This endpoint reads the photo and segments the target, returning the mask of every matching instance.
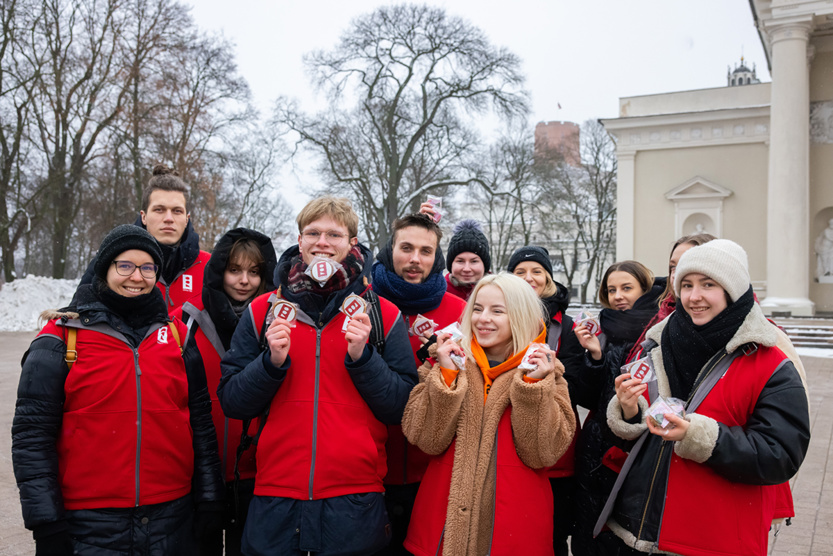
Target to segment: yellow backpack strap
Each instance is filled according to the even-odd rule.
[[[77,359],[78,354],[76,349],[77,329],[70,327],[67,331],[66,351],[65,360],[70,370],[73,364]]]
[[[169,321],[168,325],[171,330],[172,335],[175,341],[180,349],[181,355],[183,351],[182,345],[179,334],[178,328],[173,321]]]

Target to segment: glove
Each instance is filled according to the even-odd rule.
[[[68,530],[63,530],[35,540],[36,544],[36,556],[73,556],[73,546]]]
[[[198,504],[194,519],[194,532],[199,545],[199,552],[201,556],[221,556],[223,552],[223,512],[221,503],[215,503],[210,502]]]
[[[431,336],[431,337],[416,353],[417,358],[419,359],[421,363],[425,363],[426,359],[430,358],[429,348],[437,343],[437,335],[435,334]]]

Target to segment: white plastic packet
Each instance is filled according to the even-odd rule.
[[[653,402],[647,411],[647,415],[655,425],[664,429],[675,427],[666,419],[665,414],[675,414],[682,418],[685,418],[685,405],[683,401],[677,398],[672,397],[664,398],[660,396]]]
[[[653,367],[653,364],[650,356],[647,356],[620,367],[621,374],[630,373],[632,378],[638,378],[643,384],[657,380]]]
[[[537,364],[531,362],[530,360],[531,356],[535,354],[539,349],[548,349],[548,345],[537,343],[531,343],[528,347],[521,362],[518,367],[518,368],[528,372],[528,371],[532,371],[537,370]]]
[[[601,333],[601,329],[600,324],[598,318],[594,316],[590,313],[582,311],[576,318],[575,321],[576,326],[586,325],[589,331],[597,337]]]
[[[305,272],[305,274],[309,276],[323,287],[336,272],[343,267],[341,264],[327,257],[314,256]]]
[[[445,327],[436,333],[439,335],[442,334],[452,334],[450,339],[459,345],[459,344],[463,337],[462,331],[460,329],[458,323],[455,322]]]
[[[434,212],[433,218],[435,223],[439,223],[441,219],[442,215],[442,197],[436,196],[427,196],[427,202],[431,204]]]

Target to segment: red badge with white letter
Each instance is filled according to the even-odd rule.
[[[280,318],[286,320],[292,325],[296,319],[297,311],[294,303],[281,299],[274,304],[272,311],[274,318]]]
[[[409,330],[410,336],[420,336],[424,337],[433,335],[436,325],[436,323],[430,319],[422,315],[418,314],[415,319]]]
[[[193,276],[189,274],[185,274],[182,276],[183,284],[183,291],[189,292],[193,292]]]
[[[601,333],[601,328],[598,319],[591,314],[586,312],[581,311],[576,318],[575,323],[576,326],[584,325],[592,335],[599,336]]]
[[[157,330],[157,343],[162,344],[168,344],[168,328],[169,327],[165,326]]]
[[[304,273],[309,276],[323,287],[336,272],[343,267],[341,264],[326,257],[314,256]]]
[[[650,355],[625,365],[620,368],[621,373],[630,373],[632,378],[637,378],[643,383],[651,382],[656,380],[656,376],[654,372],[653,365]]]
[[[346,315],[346,317],[341,331],[346,331],[348,325],[351,319],[355,316],[366,312],[367,303],[366,300],[359,296],[354,294],[351,294],[346,297],[341,306],[340,311]]]

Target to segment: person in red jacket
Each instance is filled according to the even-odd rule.
[[[186,330],[181,320],[169,319],[161,293],[154,285],[162,256],[154,238],[138,226],[122,225],[111,231],[101,243],[91,284],[79,285],[73,307],[49,316],[50,320],[24,355],[12,432],[12,458],[26,527],[33,531],[37,555],[198,554],[196,540],[220,526],[223,492],[206,380],[199,359],[182,354],[180,346]]]
[[[169,314],[176,310],[192,297],[199,297],[201,293],[205,266],[210,258],[210,254],[199,249],[199,236],[193,228],[188,208],[189,188],[176,172],[159,163],[154,167],[152,176],[143,193],[140,223],[156,240],[160,247],[163,257],[157,285],[164,295]]]
[[[388,425],[399,424],[408,396],[416,381],[416,370],[404,322],[395,306],[371,291],[367,280],[371,270],[369,250],[357,242],[358,218],[347,198],[321,197],[310,202],[298,215],[299,242],[281,255],[276,273],[277,290],[257,297],[243,314],[221,363],[222,377],[217,392],[224,412],[229,418],[250,419],[266,414],[257,444],[255,489],[243,535],[242,550],[249,555],[354,554],[373,554],[389,543],[390,526],[385,509],[383,479],[387,472],[385,446]]]
[[[596,528],[597,533],[605,523],[625,544],[642,553],[668,552],[694,556],[721,554],[760,556],[767,554],[768,533],[778,500],[779,486],[794,476],[805,457],[811,435],[806,391],[793,363],[776,345],[779,336],[754,299],[745,250],[731,240],[719,239],[689,249],[679,260],[674,281],[678,309],[645,335],[653,343],[644,360],[651,370],[639,376],[626,372],[615,379],[616,395],[610,401],[606,415],[612,431],[624,440],[635,441]],[[668,396],[680,399],[685,404],[685,416],[661,411],[653,418],[648,405]]]
[[[204,269],[210,257],[208,252],[199,249],[200,238],[193,227],[188,209],[189,188],[177,173],[163,164],[157,164],[153,169],[153,174],[143,193],[142,208],[134,224],[147,230],[156,241],[163,254],[156,285],[162,293],[170,315],[192,297],[199,297],[202,290]],[[96,258],[92,259],[81,279],[80,285],[88,284],[93,280]]]
[[[540,300],[523,280],[503,272],[483,278],[476,286],[463,314],[461,326],[462,338],[459,345],[446,334],[439,336],[435,364],[432,360],[419,369],[420,383],[412,391],[403,419],[403,429],[408,439],[427,453],[433,454],[417,496],[404,548],[419,556],[508,555],[524,554],[553,555],[553,499],[546,472],[567,450],[575,430],[575,420],[563,374],[564,368],[546,344],[545,313]]]
[[[182,318],[189,330],[185,341],[186,351],[202,359],[212,400],[212,414],[226,486],[226,504],[224,514],[225,540],[220,530],[217,535],[202,539],[202,556],[223,554],[224,544],[226,556],[241,555],[241,540],[249,503],[253,495],[256,470],[255,461],[255,447],[249,440],[240,447],[244,421],[229,418],[223,414],[217,395],[221,374],[220,361],[230,347],[231,339],[240,317],[255,297],[274,289],[273,276],[277,261],[270,238],[258,232],[244,228],[236,228],[223,235],[218,241],[205,269],[204,284],[201,296],[185,303],[174,315]],[[251,422],[247,436],[255,436],[258,424],[256,419]]]
[[[390,241],[380,250],[372,269],[374,292],[393,303],[402,313],[405,324],[409,330],[411,346],[416,364],[421,365],[427,357],[427,350],[436,340],[435,332],[459,320],[466,303],[458,297],[446,292],[446,283],[442,271],[445,262],[439,245],[443,233],[431,217],[421,214],[404,216],[394,222]],[[385,502],[393,529],[392,541],[382,554],[407,554],[402,545],[404,541],[419,483],[428,464],[429,456],[406,441],[399,425],[390,425],[388,429],[388,440],[386,447],[388,458],[388,472],[385,478]]]

